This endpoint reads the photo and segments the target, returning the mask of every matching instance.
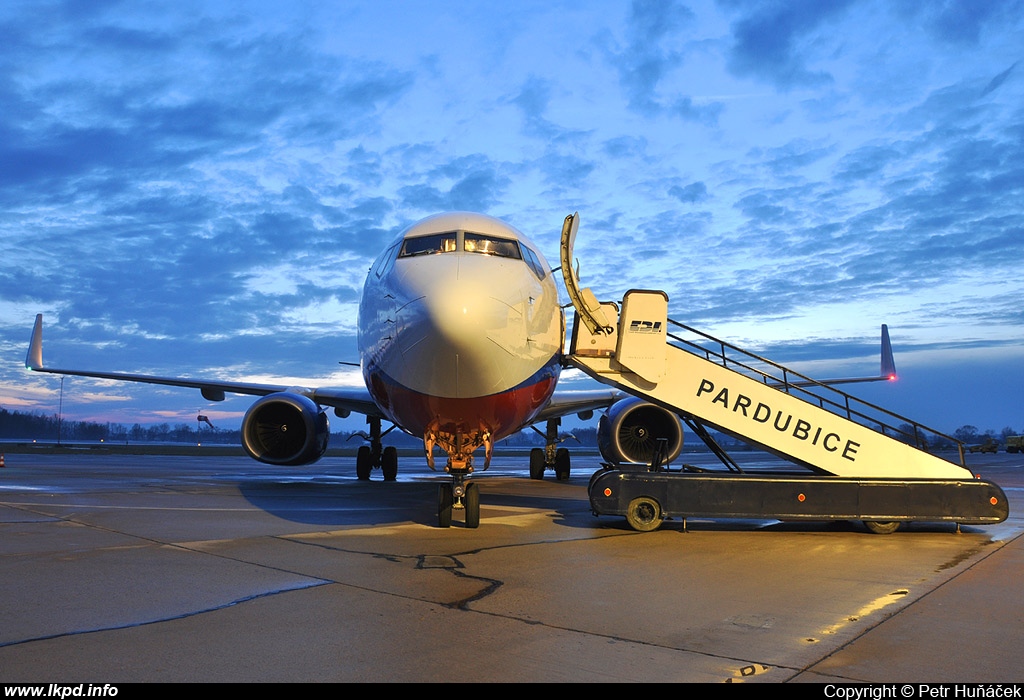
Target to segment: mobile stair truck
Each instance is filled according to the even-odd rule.
[[[567,362],[594,378],[675,413],[722,461],[724,469],[669,468],[655,449],[648,465],[608,465],[594,474],[588,488],[593,514],[623,516],[636,531],[655,531],[666,517],[687,517],[799,520],[861,520],[869,531],[886,535],[908,521],[952,522],[958,525],[997,523],[1008,518],[1008,500],[999,485],[975,477],[965,465],[963,446],[953,439],[838,390],[830,383],[818,382],[667,318],[668,296],[662,291],[634,290],[627,292],[621,304],[597,301],[590,289],[580,289],[570,262],[579,216],[570,214],[563,226],[561,251],[563,276],[576,312]],[[783,458],[794,466],[774,471],[743,471],[710,433],[713,429]],[[957,463],[925,451],[929,442],[939,438],[959,445]],[[883,374],[886,369],[887,333],[883,325]]]

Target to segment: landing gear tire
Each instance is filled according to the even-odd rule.
[[[542,480],[544,475],[545,467],[545,457],[544,450],[537,448],[533,448],[530,452],[530,461],[529,465],[530,473],[530,478],[536,480]]]
[[[570,454],[567,448],[560,448],[556,451],[555,470],[557,480],[562,481],[568,480],[570,475]]]
[[[440,484],[438,490],[438,526],[442,528],[447,528],[451,526],[452,518],[452,512],[454,500],[453,495],[453,489],[451,484]]]
[[[869,532],[880,535],[891,534],[895,532],[899,527],[901,523],[898,521],[889,521],[885,522],[873,521],[863,521],[863,523]]]
[[[365,445],[358,448],[357,454],[356,465],[357,478],[362,481],[366,481],[370,479],[370,475],[372,468],[372,457],[370,447]]]
[[[471,482],[467,485],[463,500],[465,508],[465,524],[467,528],[475,528],[479,527],[480,519],[480,498],[478,484]]]
[[[397,477],[398,467],[398,456],[397,449],[393,446],[388,446],[383,450],[382,457],[382,468],[383,476],[385,481],[395,481]]]
[[[656,500],[648,497],[639,497],[632,500],[629,504],[626,515],[627,522],[635,530],[642,532],[650,532],[658,529],[662,523],[662,513],[660,505]]]

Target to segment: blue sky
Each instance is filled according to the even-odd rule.
[[[383,243],[407,224],[438,211],[469,208],[506,219],[531,236],[554,262],[562,217],[578,209],[582,222],[577,247],[582,281],[603,298],[618,298],[630,287],[657,287],[669,292],[671,317],[820,377],[876,371],[878,326],[890,325],[901,381],[857,390],[868,399],[941,430],[1024,428],[1024,2],[952,1],[482,2],[50,2],[36,0],[0,6],[0,317],[0,406],[56,412],[59,380],[22,369],[33,315],[45,313],[45,359],[49,365],[324,385],[360,383],[338,360],[355,360],[356,307],[366,270]],[[199,409],[221,425],[236,426],[250,399],[208,404],[196,391],[66,379],[63,405],[68,418],[125,422],[193,422]]]

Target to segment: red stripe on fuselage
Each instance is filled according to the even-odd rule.
[[[431,396],[407,388],[387,378],[380,372],[370,372],[369,390],[375,401],[388,415],[390,419],[411,434],[422,437],[428,428],[439,429],[452,434],[459,433],[469,436],[485,430],[490,432],[493,440],[499,440],[518,431],[530,422],[551,397],[556,385],[559,366],[554,362],[529,380],[507,391],[485,396],[469,398],[454,398]]]

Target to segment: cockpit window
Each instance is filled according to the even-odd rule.
[[[454,252],[458,250],[459,236],[462,238],[462,250],[466,252],[515,259],[524,259],[518,240],[499,238],[477,233],[465,232],[449,232],[408,238],[403,241],[399,257],[403,258],[424,255]]]
[[[496,238],[474,233],[466,232],[464,236],[464,250],[468,252],[485,254],[508,258],[521,259],[521,255],[518,243],[514,240]]]
[[[456,251],[457,245],[457,236],[456,232],[452,232],[405,239],[399,257],[405,257],[450,252]]]
[[[397,243],[389,248],[385,254],[380,256],[373,270],[378,278],[382,276],[386,270],[390,267],[393,262],[400,247]]]
[[[548,272],[542,264],[536,253],[528,247],[524,245],[522,249],[523,254],[528,265],[537,277],[542,280],[545,278]]]

